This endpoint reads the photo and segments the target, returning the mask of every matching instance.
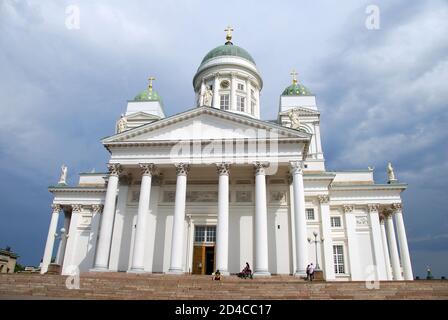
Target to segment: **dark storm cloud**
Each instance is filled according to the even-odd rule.
[[[446,1],[377,1],[381,18],[381,29],[369,31],[364,26],[368,1],[318,1],[287,1],[279,5],[258,1],[214,3],[199,1],[132,1],[23,1],[8,0],[0,2],[0,96],[1,117],[0,134],[0,192],[5,195],[2,205],[0,231],[0,246],[10,245],[17,250],[26,264],[36,264],[42,255],[49,219],[51,196],[45,188],[57,180],[61,163],[69,166],[69,181],[76,184],[77,172],[91,169],[104,170],[108,154],[98,141],[113,132],[115,121],[124,110],[126,102],[144,88],[149,75],[156,75],[155,87],[164,100],[166,113],[170,115],[192,107],[194,100],[191,80],[202,58],[208,50],[224,42],[224,27],[230,23],[235,27],[234,42],[246,48],[254,57],[263,76],[262,115],[263,119],[275,119],[278,108],[278,96],[290,82],[289,71],[295,67],[299,72],[299,79],[316,94],[320,108],[324,149],[328,169],[355,169],[375,165],[377,181],[384,181],[386,161],[392,160],[399,179],[410,184],[404,195],[405,219],[411,249],[420,258],[434,248],[446,249],[447,238],[425,238],[429,234],[444,234],[448,226],[446,203],[448,171],[447,121],[448,45],[445,34],[448,29],[448,12]],[[80,30],[68,30],[65,25],[66,6],[75,4],[80,8]],[[422,269],[422,259],[412,259],[418,270]]]

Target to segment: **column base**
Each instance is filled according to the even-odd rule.
[[[146,273],[148,272],[143,269],[145,268],[131,268],[131,269],[126,272],[129,273]]]
[[[173,275],[182,275],[186,273],[181,269],[169,269],[167,273],[166,271],[166,274]]]
[[[271,276],[270,272],[266,271],[255,271],[253,275],[254,278],[265,277],[269,277]]]
[[[223,271],[220,269],[219,269],[221,276],[230,276],[230,274],[227,270]]]
[[[307,276],[306,271],[299,270],[294,273],[294,277],[302,278],[306,278]]]
[[[89,268],[89,272],[113,272],[113,270],[111,270],[105,267],[95,267],[90,269]]]

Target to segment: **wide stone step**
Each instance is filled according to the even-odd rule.
[[[446,281],[404,281],[396,282],[390,281],[380,282],[380,290],[369,290],[364,282],[307,282],[293,277],[275,276],[270,278],[248,279],[240,279],[234,276],[226,277],[220,282],[212,281],[210,276],[202,276],[188,275],[180,276],[145,274],[107,273],[86,273],[80,275],[80,290],[70,290],[66,288],[66,277],[57,275],[20,274],[0,275],[0,297],[24,297],[39,298],[43,297],[77,299],[221,299],[225,300],[240,299],[448,299],[448,285]]]

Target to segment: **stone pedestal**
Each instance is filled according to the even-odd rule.
[[[55,263],[51,263],[50,265],[49,263],[48,269],[46,273],[47,274],[61,274],[61,265]]]
[[[323,275],[323,271],[321,270],[315,270],[314,273],[314,281],[323,281],[325,280]]]

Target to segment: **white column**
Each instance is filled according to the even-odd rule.
[[[266,189],[266,184],[265,169],[270,165],[267,163],[256,162],[254,165],[255,169],[255,255],[254,276],[257,277],[270,276],[268,269],[268,248],[267,225],[267,212]]]
[[[55,238],[56,234],[59,215],[60,209],[61,211],[61,206],[58,204],[52,204],[52,214],[45,248],[44,253],[41,270],[41,274],[47,273],[48,267],[51,262],[53,251]]]
[[[219,109],[220,108],[220,104],[219,87],[219,73],[215,73],[217,74],[214,74],[213,94],[213,99],[212,106],[215,108]]]
[[[189,169],[189,165],[184,163],[176,164],[177,180],[176,184],[175,203],[171,248],[171,256],[169,273],[178,274],[183,273],[182,262],[184,242],[185,209],[186,196],[187,176]]]
[[[220,271],[222,275],[229,275],[228,268],[228,254],[229,232],[229,171],[230,165],[226,163],[219,163],[217,166],[219,177],[218,208],[218,222],[217,227],[216,250],[216,269]]]
[[[380,218],[380,225],[382,238],[382,242],[384,258],[386,271],[387,280],[391,280],[393,279],[392,275],[390,258],[387,240],[385,225],[385,217],[381,213]]]
[[[154,169],[154,164],[140,164],[142,171],[142,176],[139,199],[137,218],[136,234],[135,235],[133,255],[132,259],[132,263],[130,272],[144,272],[144,261],[146,226],[146,216],[149,211],[151,186],[152,176]]]
[[[375,262],[376,273],[377,277],[376,280],[387,280],[387,276],[385,268],[384,254],[383,253],[381,233],[378,210],[379,210],[379,204],[368,204],[368,210],[371,229],[372,236],[371,240],[373,244],[373,251]]]
[[[324,268],[325,280],[335,280],[333,249],[331,230],[330,211],[329,200],[330,200],[328,195],[322,195],[317,197],[320,203],[321,220],[322,230],[323,249],[324,255]]]
[[[354,209],[354,205],[348,204],[347,205],[343,205],[343,209],[345,220],[347,239],[348,258],[349,262],[351,279],[353,281],[360,281],[365,279],[365,276],[360,266],[360,261],[359,246],[358,239],[356,235],[356,219],[353,213]]]
[[[261,104],[260,99],[260,91],[258,89],[254,89],[255,93],[256,103],[255,110],[256,108],[255,114],[256,112],[256,118],[259,119],[260,119],[260,109]],[[261,88],[260,89],[261,91]]]
[[[403,218],[401,203],[397,203],[392,205],[394,212],[395,217],[395,221],[397,228],[398,240],[399,244],[400,254],[402,266],[403,268],[404,280],[413,280],[413,274],[408,245],[407,240]]]
[[[231,89],[230,100],[231,98],[230,105],[230,110],[237,110],[237,100],[236,89],[237,87],[236,76],[233,72],[231,75]]]
[[[247,113],[252,114],[251,109],[252,104],[251,91],[251,83],[250,78],[247,78],[246,83],[246,111]],[[255,113],[255,107],[254,109],[254,113]],[[256,114],[253,114],[254,115]]]
[[[96,253],[94,268],[92,271],[106,271],[108,270],[112,233],[113,228],[115,211],[117,190],[118,186],[119,175],[122,171],[120,164],[108,164],[109,172],[109,177],[106,194],[104,208],[101,222],[100,233]]]
[[[65,212],[64,213],[64,225],[62,229],[60,231],[60,235],[61,237],[58,250],[56,261],[58,265],[62,266],[64,261],[64,257],[66,248],[67,241],[69,228],[70,224],[70,217],[69,213]]]
[[[386,225],[388,240],[388,244],[390,252],[393,274],[393,279],[396,280],[403,280],[400,263],[398,251],[393,222],[391,213],[388,213],[386,217]]]
[[[295,238],[296,260],[296,265],[295,276],[301,277],[306,275],[306,269],[308,262],[308,252],[307,229],[305,211],[305,202],[303,178],[303,163],[300,161],[295,161],[290,163],[290,171],[292,175],[293,183],[294,205]]]

